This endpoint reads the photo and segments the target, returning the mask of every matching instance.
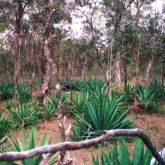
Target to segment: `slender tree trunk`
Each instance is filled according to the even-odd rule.
[[[114,71],[115,75],[114,73],[115,77],[115,82],[120,84],[122,79],[121,78],[121,63],[122,65],[120,57],[120,51],[117,52],[117,58],[119,58],[115,61],[114,66]]]
[[[29,56],[30,70],[30,91],[32,95],[32,86],[35,76],[35,74],[33,70],[33,59],[34,61],[33,57],[34,53],[33,42],[34,38],[33,37],[33,26],[31,22],[31,28],[30,26],[31,32],[29,35]]]
[[[127,64],[128,63],[124,62],[124,88],[126,91],[127,81],[128,77],[127,72]]]
[[[71,77],[72,77],[72,66],[73,68],[71,60],[69,58],[68,63],[68,76]]]
[[[82,80],[85,80],[86,76],[87,65],[88,59],[88,58],[86,54],[84,54],[84,61],[82,71]]]
[[[44,16],[43,14],[44,23],[45,27],[43,35],[43,46],[42,63],[42,70],[43,74],[41,88],[41,103],[43,103],[45,97],[48,90],[48,86],[50,78],[50,74],[51,68],[52,59],[50,57],[51,53],[51,49],[50,49],[52,42],[52,36],[51,32],[52,24],[52,12],[50,8],[51,3],[54,1],[44,0]]]
[[[164,87],[164,83],[165,71],[165,54],[162,61],[162,69],[161,82],[163,87]]]
[[[17,102],[17,87],[20,76],[20,68],[21,70],[20,65],[21,65],[20,62],[20,54],[21,42],[21,38],[20,34],[15,34],[15,40],[16,44],[14,50],[14,102]]]
[[[20,60],[20,54],[22,42],[22,37],[21,35],[22,31],[23,17],[25,6],[24,7],[21,0],[20,0],[16,3],[18,3],[18,6],[16,10],[17,10],[16,12],[15,29],[13,38],[14,44],[13,52],[14,60],[14,102],[17,102],[17,87],[20,76],[21,63]]]
[[[2,57],[0,55],[0,84],[2,81]]]
[[[140,72],[139,64],[140,62],[140,56],[141,42],[141,35],[139,38],[139,43],[137,53],[135,64],[135,70],[137,76]]]

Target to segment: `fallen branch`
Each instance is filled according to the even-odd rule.
[[[20,160],[30,158],[39,155],[43,154],[54,153],[58,151],[69,150],[76,150],[84,148],[87,148],[91,146],[97,145],[105,141],[114,136],[126,136],[137,137],[141,138],[147,147],[148,147],[152,154],[155,158],[161,165],[165,165],[165,161],[160,155],[156,149],[156,148],[149,139],[147,135],[140,129],[134,128],[136,129],[120,129],[104,131],[102,135],[96,138],[91,139],[77,142],[73,142],[69,141],[56,144],[53,144],[40,147],[37,147],[28,151],[18,152],[12,152],[0,153],[0,160],[12,160],[12,161],[16,160]]]

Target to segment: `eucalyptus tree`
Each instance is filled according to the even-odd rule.
[[[127,66],[129,61],[129,65],[132,60],[134,63],[134,69],[137,76],[140,72],[140,63],[143,56],[144,51],[143,47],[148,46],[150,47],[149,50],[154,50],[154,43],[156,43],[156,39],[154,42],[154,39],[155,35],[151,34],[147,29],[152,18],[153,19],[157,20],[156,19],[151,17],[151,16],[149,18],[147,13],[151,13],[152,9],[152,8],[151,4],[155,1],[153,0],[142,1],[136,0],[132,0],[134,1],[128,0],[120,1],[104,0],[104,4],[106,8],[105,16],[107,19],[107,25],[108,31],[107,35],[109,38],[109,45],[110,49],[108,58],[110,62],[109,62],[111,70],[115,70],[114,74],[111,72],[109,73],[113,76],[109,76],[114,78],[118,83],[122,80],[122,76],[121,75],[123,66],[124,64],[124,70],[125,74],[123,75],[126,75]],[[148,35],[149,38],[145,37]],[[154,15],[153,12],[151,15]],[[125,80],[127,79],[126,76]],[[155,31],[154,34],[156,34]],[[152,39],[152,44],[151,42]],[[145,43],[147,42],[148,44]]]
[[[41,102],[45,101],[44,100],[44,98],[48,89],[48,86],[50,78],[51,70],[51,66],[53,63],[52,59],[51,58],[51,49],[53,42],[52,44],[53,32],[53,24],[61,23],[59,22],[62,20],[70,20],[70,16],[65,10],[65,6],[64,8],[65,3],[64,2],[60,0],[56,1],[52,0],[44,0],[43,3],[43,13],[42,17],[44,30],[43,28],[43,43],[42,62],[42,71],[43,75],[42,75],[41,94]]]
[[[113,80],[119,84],[121,84],[122,78],[122,59],[127,53],[124,49],[124,43],[119,40],[121,31],[123,31],[126,25],[130,24],[132,6],[134,1],[132,0],[126,0],[122,1],[118,0],[103,0],[104,4],[104,14],[106,19],[107,37],[107,47],[105,52],[104,55],[107,60],[106,67],[106,91],[110,90],[111,89],[112,81]]]

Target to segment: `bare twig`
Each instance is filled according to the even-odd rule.
[[[148,147],[152,154],[160,164],[165,165],[165,161],[160,155],[153,144],[149,139],[148,136],[140,129],[136,128],[134,129],[120,129],[104,131],[102,135],[96,138],[91,139],[77,142],[73,142],[69,141],[56,144],[53,144],[35,148],[27,151],[19,152],[12,152],[0,153],[0,160],[20,160],[30,158],[38,155],[50,153],[54,153],[58,151],[69,150],[78,150],[83,148],[87,148],[91,146],[97,145],[105,141],[114,136],[126,136],[137,137],[141,138],[147,147]]]

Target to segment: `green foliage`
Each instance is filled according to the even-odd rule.
[[[14,87],[12,82],[8,81],[6,82],[2,82],[0,85],[0,98],[1,100],[5,100],[12,99],[14,95]],[[30,90],[29,89],[28,85],[22,83],[18,83],[17,90],[17,92],[18,98],[21,104],[23,103],[27,103],[31,98]]]
[[[49,119],[54,116],[55,116],[56,113],[58,108],[58,100],[56,95],[53,95],[52,97],[45,102],[43,111],[41,115],[44,117],[47,117],[45,118]],[[61,100],[62,104],[64,104],[68,102],[68,96],[67,92],[62,92],[61,95]]]
[[[154,94],[154,99],[157,101],[161,101],[163,99],[165,92],[165,91],[159,79],[155,78],[153,78],[150,83],[149,86]]]
[[[108,96],[101,94],[91,98],[86,104],[84,108],[84,113],[78,111],[75,113],[76,117],[75,127],[73,127],[73,136],[71,137],[73,140],[77,140],[95,137],[99,134],[104,130],[114,129],[121,128],[129,128],[133,127],[133,123],[127,117],[128,112],[129,110],[123,103],[123,97],[118,97],[114,94],[112,94]]]
[[[17,165],[17,164],[11,161],[2,161],[1,163],[0,161],[0,165]]]
[[[22,143],[19,139],[18,140],[16,136],[15,139],[16,140],[13,140],[9,139],[10,142],[12,146],[14,151],[18,151],[19,152],[29,150],[34,148],[37,147],[37,140],[36,133],[36,129],[32,127],[30,131],[30,137],[28,141],[27,131],[23,130],[22,135]],[[21,165],[36,165],[40,163],[42,159],[42,155],[38,155],[40,156],[35,156],[35,157],[23,160],[21,160]],[[43,139],[42,137],[40,144],[38,145],[42,146],[48,144],[48,141],[47,134],[44,134]]]
[[[55,115],[57,111],[58,101],[57,103],[57,98],[54,94],[50,99],[47,100],[44,106],[45,108],[43,114],[44,112],[44,118],[45,116],[48,120],[49,119]]]
[[[23,103],[27,103],[31,98],[30,90],[28,86],[28,85],[22,83],[18,83],[17,90],[18,98],[21,104]]]
[[[61,101],[63,104],[68,103],[69,99],[68,101],[68,93],[66,92],[62,92],[61,95]]]
[[[134,91],[132,86],[129,84],[127,84],[124,92],[123,93],[125,101],[129,103],[133,102],[135,97],[134,95]]]
[[[13,83],[8,81],[6,82],[2,82],[0,85],[0,99],[2,100],[6,100],[14,98],[13,97],[13,93],[14,95],[13,91],[14,93]]]
[[[124,140],[122,140],[116,144],[110,151],[106,153],[104,151],[101,155],[101,159],[99,163],[99,161],[98,155],[95,159],[95,157],[92,158],[93,162],[93,165],[104,165],[108,164],[117,165],[149,165],[150,163],[151,158],[151,154],[148,148],[144,148],[144,145],[142,141],[141,140],[137,140],[134,147],[134,152],[132,157],[129,155],[128,146]]]
[[[105,83],[101,80],[86,80],[84,86],[84,90],[86,90],[92,92],[98,92],[98,95],[101,91],[102,92],[104,84]]]
[[[135,90],[136,90],[136,98],[140,104],[141,108],[147,111],[152,112],[156,112],[158,110],[159,104],[158,100],[156,98],[156,93],[154,93],[152,88],[150,86],[146,86],[138,85]]]
[[[82,91],[96,92],[97,90],[99,93],[103,90],[104,84],[105,83],[101,80],[92,80],[88,79],[90,80],[75,80],[73,83],[75,88]]]
[[[1,111],[0,116],[0,144],[6,136],[10,131],[12,127],[12,124],[10,120],[9,119],[5,119],[3,116],[3,114]]]
[[[12,105],[11,108],[8,109],[9,114],[13,120],[15,122],[16,126],[21,127],[26,127],[32,125],[36,125],[38,121],[38,107],[37,103],[36,103],[32,101],[32,102],[27,103],[25,104],[21,104],[17,106]]]
[[[90,98],[89,92],[81,92],[77,93],[74,93],[72,100],[72,102],[73,108],[72,108],[74,113],[78,113],[79,114],[84,113],[85,108],[88,101],[89,101],[89,96]]]
[[[61,5],[62,1],[58,0],[50,6],[53,11],[53,9],[57,11],[56,12],[55,11],[52,17],[52,19],[54,23],[58,23],[62,20],[65,20],[69,22],[70,24],[72,20],[72,19],[70,15],[71,14],[67,12],[63,10],[62,11]]]

